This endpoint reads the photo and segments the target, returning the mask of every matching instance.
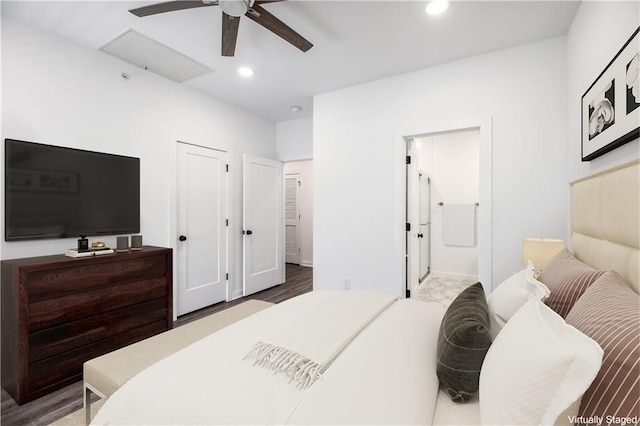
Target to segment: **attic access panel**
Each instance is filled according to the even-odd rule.
[[[211,72],[212,70],[206,66],[160,42],[129,28],[101,47],[101,50],[142,68],[160,75],[179,83],[192,78]]]

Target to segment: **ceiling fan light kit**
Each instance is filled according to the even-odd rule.
[[[222,11],[222,31],[221,54],[228,57],[234,57],[240,17],[245,16],[275,34],[305,53],[314,45],[265,9],[261,5],[267,3],[279,2],[285,0],[203,0],[199,1],[189,0],[186,1],[172,1],[154,4],[130,10],[131,13],[139,17],[143,17],[168,12],[210,6],[219,6]]]
[[[240,17],[248,12],[251,6],[253,6],[254,0],[219,0],[218,3],[222,11],[228,15],[235,17]]]

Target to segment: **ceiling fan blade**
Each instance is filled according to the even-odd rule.
[[[221,52],[222,56],[230,57],[234,56],[238,32],[240,17],[231,16],[223,12],[222,15],[222,43]]]
[[[128,11],[139,17],[142,17],[157,14],[193,8],[213,6],[218,4],[218,2],[205,3],[200,0],[189,0],[185,1],[172,1],[159,3],[130,10]]]
[[[256,2],[245,15],[246,16],[265,28],[277,35],[304,52],[308,51],[314,45],[298,33],[263,8]]]

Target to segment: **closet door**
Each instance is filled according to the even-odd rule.
[[[243,267],[244,271],[243,292],[245,296],[285,282],[284,263],[284,233],[283,168],[282,163],[278,161],[245,155],[243,160]]]
[[[177,287],[177,316],[208,306],[226,299],[227,287],[226,271],[227,259],[227,177],[226,166],[228,162],[226,152],[206,148],[178,142],[178,200]]]
[[[301,230],[300,225],[300,211],[299,206],[300,184],[300,174],[287,174],[285,177],[285,263],[301,264],[300,235]]]

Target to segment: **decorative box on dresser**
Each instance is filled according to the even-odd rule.
[[[0,299],[2,312],[1,333],[1,381],[3,387],[19,405],[82,379],[82,364],[90,359],[172,328],[173,321],[172,280],[172,249],[146,246],[142,250],[80,258],[72,258],[61,255],[5,260],[1,262],[2,278]]]

